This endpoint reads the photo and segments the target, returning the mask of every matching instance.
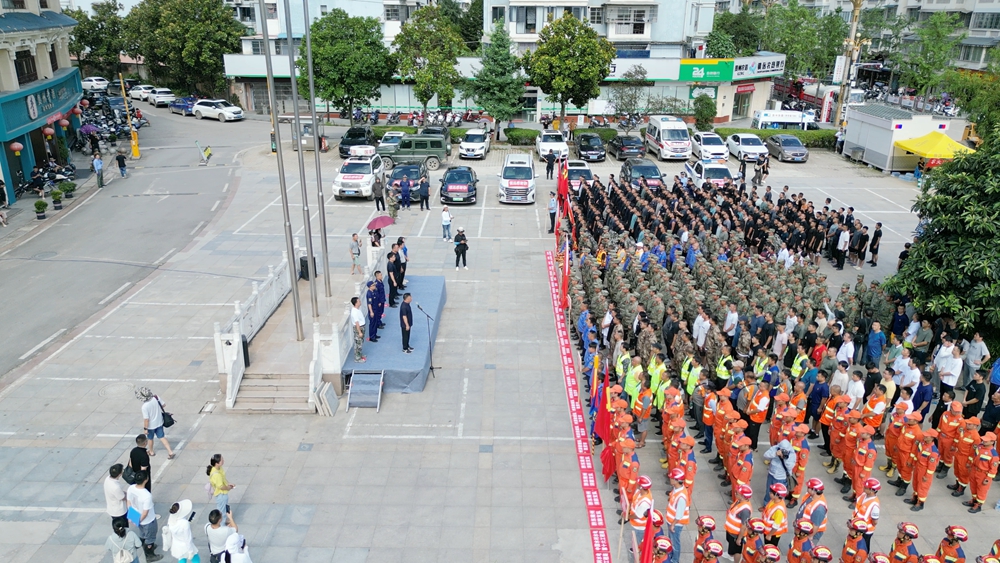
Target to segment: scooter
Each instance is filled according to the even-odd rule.
[[[602,116],[596,116],[590,120],[589,128],[593,129],[598,128],[606,128],[608,124],[606,119]]]
[[[391,113],[387,117],[386,123],[391,125],[392,124],[398,124],[400,121],[400,112],[396,111]]]
[[[380,110],[374,108],[370,115],[369,122],[373,125],[377,125],[379,122],[380,114]]]

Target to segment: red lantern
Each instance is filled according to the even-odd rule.
[[[72,113],[77,116],[79,116],[82,114],[82,110],[78,107],[74,107],[72,110]]]
[[[69,120],[63,119],[59,120],[59,124],[62,128],[65,132],[66,131],[70,124]]]
[[[9,147],[15,154],[15,156],[19,156],[20,155],[20,151],[24,148],[22,144],[18,142],[15,141],[10,144]]]
[[[45,134],[48,139],[51,139],[52,135],[56,134],[55,133],[55,131],[52,127],[48,127],[44,129],[43,130],[43,134]]]
[[[80,101],[80,105],[84,107],[85,108],[89,106],[90,104],[89,100],[85,99],[84,99]]]

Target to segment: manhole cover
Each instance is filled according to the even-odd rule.
[[[122,382],[110,383],[99,390],[99,395],[103,397],[124,395],[132,393],[136,387],[133,384]]]
[[[48,252],[43,252],[33,255],[31,259],[38,260],[43,260],[55,257],[58,253],[51,251],[46,251]]]

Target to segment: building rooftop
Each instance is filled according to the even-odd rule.
[[[10,12],[0,15],[0,32],[8,33],[36,31],[46,29],[75,26],[77,21],[61,13],[49,11],[41,11],[39,15],[28,12]]]
[[[885,105],[877,104],[867,104],[850,108],[855,111],[876,117],[889,120],[909,120],[913,118],[913,114],[909,111]]]

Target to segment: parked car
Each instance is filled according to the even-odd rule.
[[[405,176],[414,184],[423,176],[431,177],[424,162],[417,164],[408,164],[398,165],[393,168],[387,180],[387,185],[392,186],[397,185]],[[411,201],[415,202],[419,202],[421,197],[414,188],[411,192]]]
[[[132,88],[129,92],[129,98],[137,100],[146,101],[149,93],[155,88],[151,85],[145,84],[143,85],[138,85]]]
[[[193,115],[193,108],[198,99],[195,97],[184,97],[176,99],[168,105],[168,110],[172,113],[178,113],[184,116]]]
[[[396,144],[378,146],[377,151],[383,158],[386,167],[390,169],[397,164],[405,164],[424,163],[429,170],[433,171],[438,169],[443,161],[448,158],[448,150],[444,140],[439,134],[419,134],[417,135],[406,135]]]
[[[544,158],[551,150],[557,158],[568,158],[569,149],[565,139],[559,131],[546,129],[542,131],[536,138],[535,147],[539,160],[544,160]]]
[[[155,107],[163,106],[167,106],[176,99],[174,94],[170,89],[164,88],[155,88],[146,96],[149,103]]]
[[[765,143],[769,153],[780,161],[807,162],[809,155],[809,151],[798,138],[793,135],[787,134],[778,134],[768,138]]]
[[[730,135],[727,141],[727,147],[731,154],[736,155],[739,160],[756,160],[760,156],[767,153],[768,150],[757,135],[741,133]]]
[[[374,199],[374,185],[379,184],[384,185],[385,177],[385,168],[381,157],[375,153],[375,147],[364,145],[354,145],[349,152],[349,156],[343,163],[334,180],[332,189],[335,200],[341,200],[345,197],[363,197],[370,200]]]
[[[499,183],[498,198],[500,202],[534,203],[536,198],[536,187],[535,180],[538,176],[534,168],[534,162],[529,154],[521,153],[513,153],[507,155],[501,171],[498,175]]]
[[[219,99],[213,99],[207,100],[203,99],[197,101],[194,105],[193,111],[196,119],[211,118],[216,119],[221,122],[241,120],[244,118],[243,110],[239,107],[225,100]]]
[[[108,89],[109,93],[113,95],[121,95],[121,80],[115,79],[109,82]],[[128,94],[132,88],[138,85],[138,80],[132,79],[125,79],[125,93]]]
[[[623,164],[620,171],[620,181],[627,182],[634,188],[638,188],[640,178],[645,178],[646,182],[650,189],[657,190],[662,187],[663,181],[661,172],[653,161],[645,158],[629,158]]]
[[[703,160],[712,159],[719,159],[728,160],[729,156],[729,152],[725,142],[719,135],[709,132],[697,132],[691,137],[692,153],[695,158]]]
[[[484,160],[490,149],[490,135],[486,130],[480,129],[469,129],[466,133],[459,147],[459,158],[480,158]]]
[[[122,96],[108,96],[105,101],[105,106],[112,114],[114,110],[124,113],[126,109],[125,100]]]
[[[398,144],[405,135],[405,132],[395,131],[387,131],[383,136],[381,140],[379,141],[378,146],[389,145],[393,145]]]
[[[607,152],[600,136],[594,133],[583,133],[576,135],[576,152],[578,160],[601,162],[605,160],[607,156]]]
[[[607,151],[609,156],[612,156],[618,160],[623,160],[632,157],[642,157],[645,153],[645,148],[642,140],[636,137],[623,135],[618,135],[609,142]]]
[[[451,131],[449,127],[440,126],[431,126],[423,128],[420,132],[421,135],[437,135],[443,137],[447,150],[447,156],[451,157],[452,151]]]
[[[441,203],[475,203],[476,200],[478,179],[474,170],[468,166],[452,166],[447,169],[441,181],[440,196]]]
[[[694,182],[695,186],[700,188],[705,182],[709,182],[719,187],[724,186],[727,181],[731,181],[733,177],[731,172],[726,164],[696,161],[685,163],[685,172],[690,179]]]
[[[107,90],[109,83],[107,79],[100,77],[87,77],[82,80],[82,88],[85,90]]]
[[[338,149],[339,155],[343,158],[347,158],[350,154],[350,150],[352,146],[370,145],[375,145],[377,141],[372,129],[369,125],[357,125],[348,129],[340,141]]]
[[[580,160],[571,160],[567,162],[567,174],[571,188],[578,193],[580,191],[583,180],[590,182],[593,180],[593,174],[587,162]]]

